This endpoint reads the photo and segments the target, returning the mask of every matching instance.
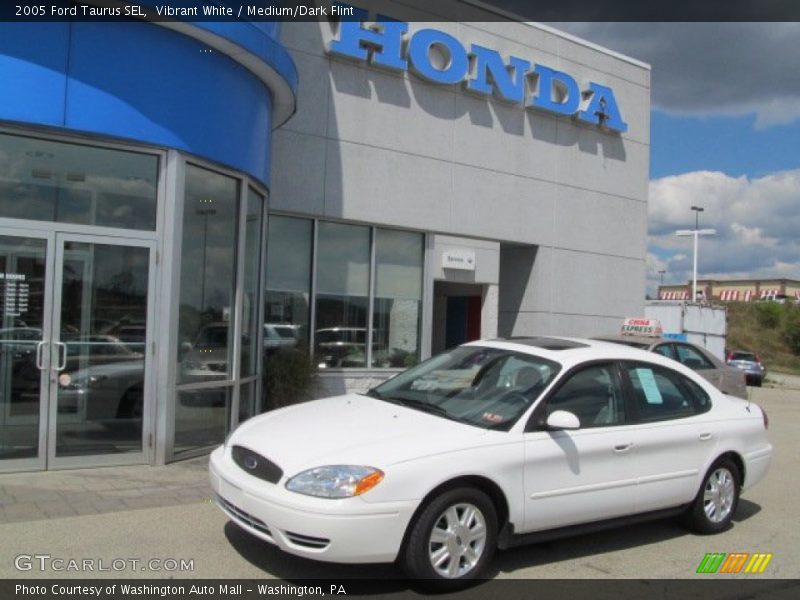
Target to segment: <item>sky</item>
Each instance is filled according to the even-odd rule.
[[[717,229],[717,236],[700,238],[698,276],[716,278],[782,277],[800,279],[800,59],[800,23],[551,23],[554,27],[651,64],[652,70],[651,161],[649,199],[649,233],[647,263],[647,292],[653,296],[663,270],[665,283],[686,283],[692,276],[692,238],[675,237],[674,230],[694,228],[692,205],[703,206],[699,227]]]

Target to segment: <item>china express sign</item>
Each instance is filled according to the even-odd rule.
[[[612,89],[591,81],[582,92],[577,81],[569,74],[513,56],[506,62],[499,52],[476,44],[466,48],[454,37],[442,31],[430,28],[420,29],[409,35],[408,23],[392,20],[380,15],[374,24],[366,25],[367,11],[355,8],[353,20],[340,22],[338,39],[331,42],[328,50],[331,54],[361,61],[371,60],[372,65],[399,72],[410,69],[418,76],[433,83],[445,85],[465,84],[467,90],[482,96],[496,96],[511,103],[561,116],[571,116],[583,123],[602,126],[608,130],[620,133],[627,131],[628,126],[623,120]]]

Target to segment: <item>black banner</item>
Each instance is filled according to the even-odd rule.
[[[743,598],[756,600],[793,599],[800,597],[800,580],[762,579],[754,575],[747,578],[724,578],[714,575],[705,575],[691,580],[541,580],[506,579],[477,582],[466,589],[449,593],[432,593],[424,583],[402,580],[304,580],[292,581],[270,580],[196,580],[176,579],[154,580],[72,579],[52,580],[7,580],[0,582],[0,597],[5,600],[40,599],[58,600],[187,599],[209,600],[223,598],[231,600],[275,600],[360,597],[411,600],[435,595],[439,598],[457,598],[461,600],[535,600],[553,598],[575,600],[679,599],[728,600]]]
[[[288,0],[150,0],[130,1],[112,0],[20,0],[0,3],[0,21],[108,21],[132,19],[155,21],[179,20],[200,22],[277,21],[361,20],[358,8],[374,16],[389,11],[393,18],[409,21],[488,21],[525,20],[550,22],[567,21],[602,21],[609,22],[632,21],[703,21],[707,22],[734,21],[800,21],[800,2],[793,0],[675,0],[668,2],[649,2],[638,0],[440,0],[434,2],[419,0],[406,0],[391,2],[375,0],[307,0],[299,2]]]

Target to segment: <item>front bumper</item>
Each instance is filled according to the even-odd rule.
[[[236,524],[258,538],[273,544],[288,553],[320,561],[350,563],[368,563],[391,562],[397,557],[407,526],[417,506],[417,502],[369,503],[358,497],[338,500],[309,497],[285,490],[283,478],[278,484],[272,484],[252,476],[235,464],[226,448],[219,447],[211,455],[209,465],[210,480],[216,503]]]

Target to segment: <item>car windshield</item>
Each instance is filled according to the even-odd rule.
[[[560,369],[558,364],[537,356],[489,347],[464,346],[436,356],[374,388],[367,395],[468,424],[488,429],[508,430],[551,382]]]
[[[731,356],[731,360],[739,360],[746,361],[757,362],[754,354],[749,352],[733,352]]]

